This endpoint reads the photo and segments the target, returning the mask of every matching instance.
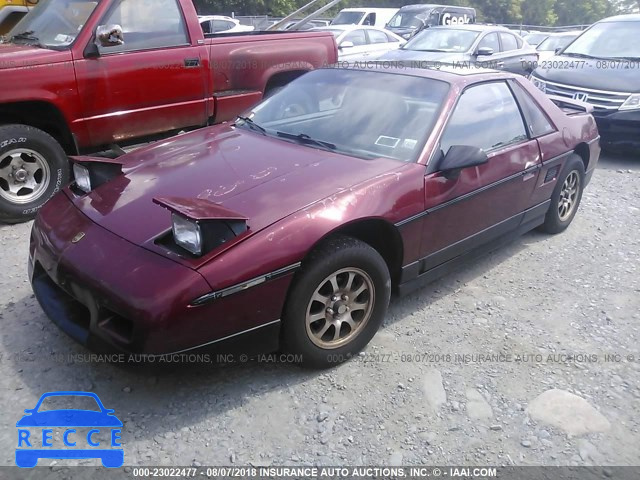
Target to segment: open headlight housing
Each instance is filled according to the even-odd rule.
[[[172,213],[172,230],[175,243],[192,254],[198,256],[202,255],[203,249],[203,239],[200,225],[196,222],[176,213]]]
[[[627,99],[620,107],[619,110],[635,110],[640,109],[640,94],[631,94]]]
[[[79,189],[85,193],[90,193],[92,188],[91,187],[91,182],[90,173],[88,168],[78,163],[73,163],[73,172],[76,185]]]

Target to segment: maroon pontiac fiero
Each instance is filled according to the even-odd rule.
[[[366,346],[383,321],[393,287],[403,294],[449,271],[463,260],[494,247],[502,240],[538,227],[553,234],[564,230],[571,223],[600,154],[598,130],[586,104],[545,96],[522,77],[490,71],[426,70],[371,65],[362,69],[322,69],[303,75],[232,124],[224,124],[177,136],[115,159],[75,157],[75,182],[48,202],[39,213],[32,230],[29,266],[33,289],[45,313],[70,336],[94,349],[113,348],[144,354],[180,353],[203,346],[239,349],[251,353],[281,350],[300,353],[307,365],[324,366],[348,357]]]

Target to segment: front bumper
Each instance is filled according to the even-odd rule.
[[[165,354],[179,352],[232,339],[215,346],[215,350],[227,351],[224,345],[231,345],[233,351],[262,352],[277,349],[279,333],[279,319],[290,278],[282,278],[240,293],[199,306],[191,306],[193,300],[211,291],[210,286],[198,272],[131,243],[95,224],[72,204],[63,192],[52,198],[40,211],[32,228],[29,261],[29,276],[35,295],[46,314],[64,331],[77,341],[96,351],[116,350],[144,354]],[[270,305],[257,305],[249,299],[258,289],[266,289],[267,297],[273,299]],[[254,332],[246,336],[249,343],[243,345],[243,332]],[[258,344],[251,343],[256,333],[260,333]]]
[[[604,115],[598,111],[593,113],[595,119],[601,136],[601,143],[603,147],[610,147],[624,149],[640,149],[640,110],[625,110]]]

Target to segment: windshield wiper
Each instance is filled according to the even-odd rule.
[[[259,125],[254,122],[251,118],[244,116],[239,116],[236,118],[240,120],[251,129],[259,132],[265,135],[267,134],[267,133],[266,129]]]
[[[293,134],[285,132],[277,131],[276,133],[279,137],[291,139],[296,140],[301,143],[306,144],[314,145],[328,150],[336,150],[336,145],[331,143],[315,139],[304,133],[297,134]]]
[[[618,56],[614,57],[602,57],[606,59],[619,60],[639,61],[640,61],[640,56]]]
[[[36,42],[32,44],[34,45],[40,45],[40,41],[38,37],[34,35],[33,36],[34,31],[25,31],[11,36],[10,40],[12,41],[17,40],[26,40],[32,42]]]

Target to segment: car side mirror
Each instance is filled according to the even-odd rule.
[[[100,46],[105,48],[119,46],[124,44],[124,37],[121,25],[113,24],[111,25],[102,25],[97,27],[96,32],[96,39]]]
[[[354,43],[350,41],[344,41],[339,45],[339,49],[350,48],[354,47]]]
[[[484,164],[488,162],[488,158],[484,150],[477,147],[464,145],[452,145],[449,149],[440,163],[439,170],[443,172],[447,178],[456,178],[462,169],[476,166]]]
[[[34,409],[26,409],[23,411],[27,414],[31,414],[34,413]]]
[[[478,56],[488,56],[493,54],[494,52],[494,50],[492,48],[488,47],[480,47],[476,50],[475,55]]]
[[[562,50],[562,47],[557,47],[554,51],[555,54],[559,54]]]

